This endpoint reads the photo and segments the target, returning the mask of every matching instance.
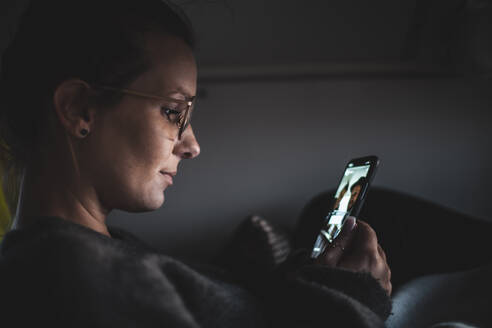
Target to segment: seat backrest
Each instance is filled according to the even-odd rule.
[[[383,188],[373,187],[368,194],[359,218],[367,222],[373,227],[377,234],[379,242],[385,251],[393,273],[394,286],[416,277],[428,274],[460,271],[475,268],[485,263],[492,262],[492,222],[470,216],[417,197]],[[298,220],[294,241],[294,248],[311,248],[325,217],[333,204],[333,197],[334,191],[326,191],[315,196],[304,208]]]

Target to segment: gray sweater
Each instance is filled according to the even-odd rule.
[[[286,265],[281,269],[267,273],[263,278],[244,284],[223,270],[216,268],[199,268],[166,256],[147,246],[131,234],[120,229],[110,228],[111,238],[63,219],[51,217],[40,217],[27,228],[8,232],[0,246],[0,325],[6,327],[135,327],[175,327],[179,328],[206,327],[317,327],[381,327],[391,308],[390,300],[376,280],[368,274],[351,272],[306,264],[300,265]]]

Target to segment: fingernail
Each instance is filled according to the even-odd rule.
[[[347,217],[344,225],[346,226],[347,231],[351,231],[357,226],[355,217],[350,216],[348,217]]]

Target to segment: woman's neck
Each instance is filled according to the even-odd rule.
[[[110,210],[103,209],[94,190],[90,185],[85,184],[81,178],[56,166],[56,161],[52,161],[50,165],[45,166],[41,165],[26,168],[22,184],[19,202],[18,212],[14,224],[14,228],[22,228],[30,224],[33,217],[44,216],[54,216],[62,218],[87,227],[105,235],[110,236],[106,224],[106,218]]]

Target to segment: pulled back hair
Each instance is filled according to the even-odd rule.
[[[352,191],[355,186],[360,186],[362,187],[366,182],[366,177],[362,177],[356,181],[350,188],[350,191]]]
[[[151,63],[144,49],[144,36],[149,32],[155,32],[182,38],[193,50],[194,46],[194,35],[189,20],[179,8],[165,0],[90,0],[78,1],[56,0],[32,0],[21,18],[15,35],[2,57],[0,80],[0,144],[1,160],[11,162],[15,168],[21,168],[28,162],[30,157],[40,146],[39,142],[45,134],[43,130],[50,116],[54,116],[52,98],[57,86],[64,81],[71,78],[78,78],[90,84],[108,85],[121,88],[130,84],[140,75],[150,68]],[[118,104],[122,95],[100,91],[90,100],[93,105],[108,106]]]

